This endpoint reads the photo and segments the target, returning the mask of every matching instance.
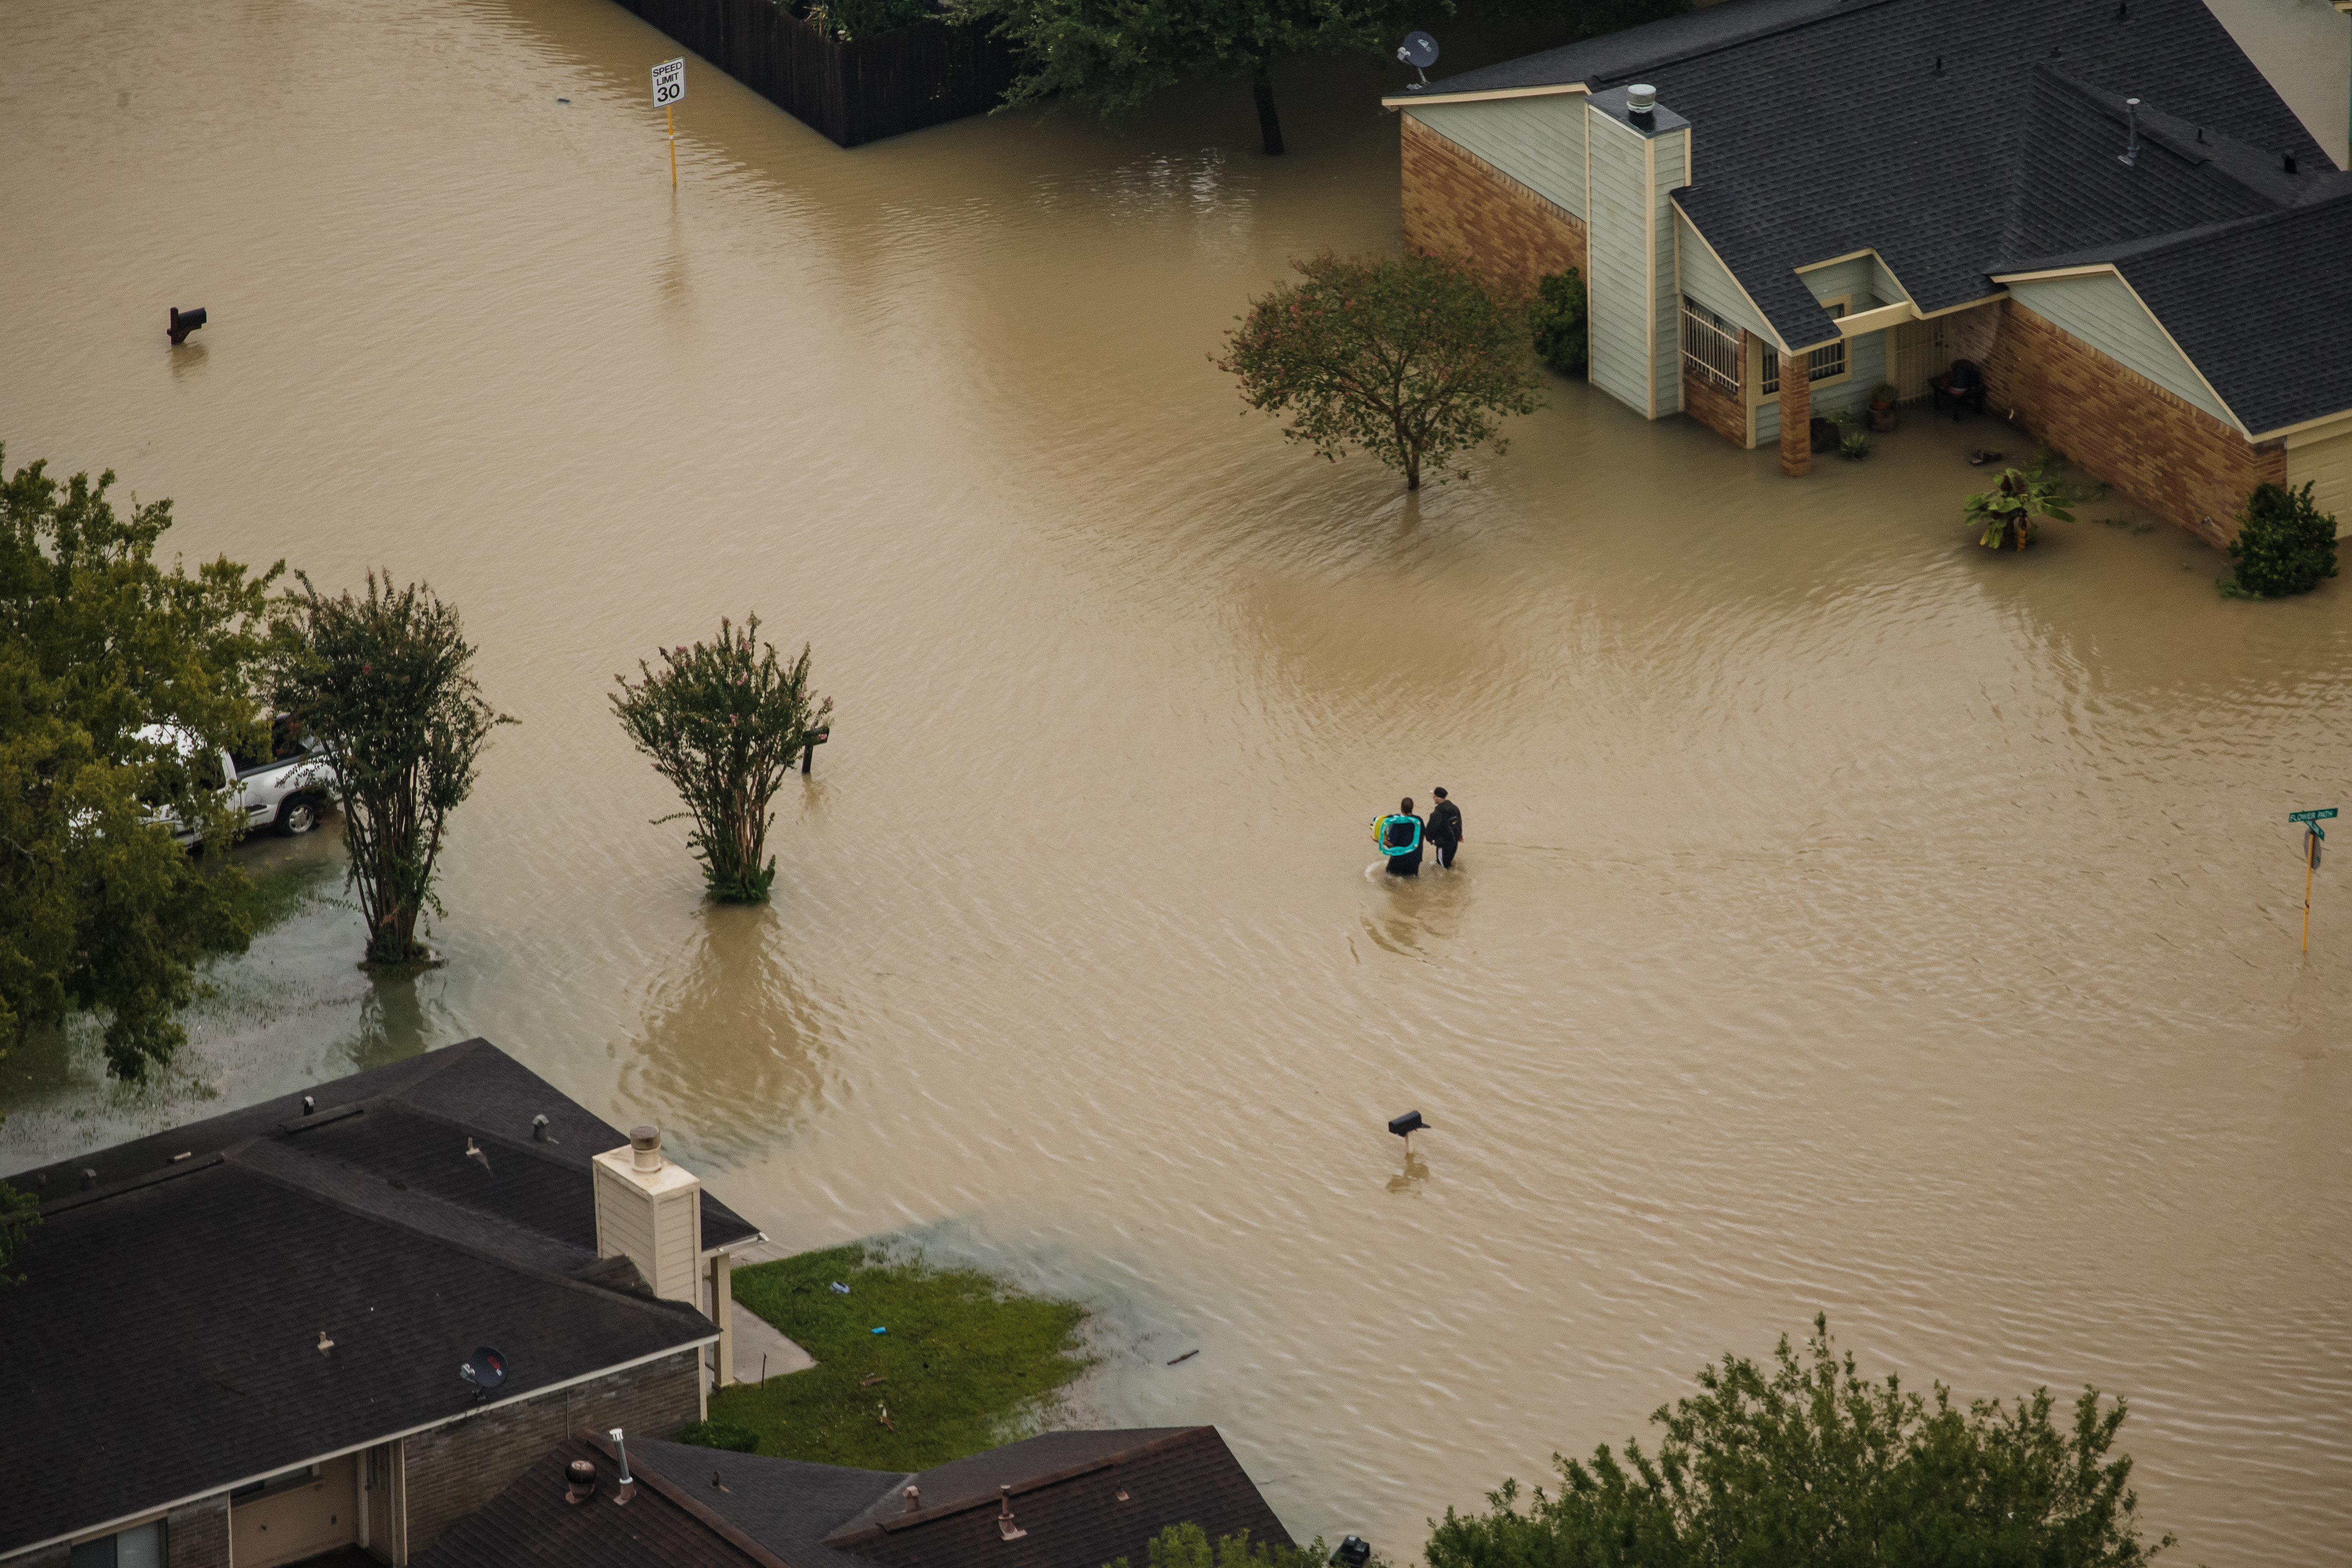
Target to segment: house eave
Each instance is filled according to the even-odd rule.
[[[1570,83],[1448,93],[1403,93],[1383,97],[1380,101],[1384,109],[1396,110],[1435,104],[1472,103],[1572,94],[1589,94],[1585,82]]]

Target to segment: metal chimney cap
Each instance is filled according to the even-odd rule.
[[[1653,84],[1636,83],[1627,89],[1627,106],[1630,112],[1647,112],[1655,110],[1657,100],[1657,89]]]
[[[657,1170],[662,1163],[660,1154],[661,1138],[657,1126],[646,1122],[631,1128],[629,1136],[634,1153],[634,1166],[642,1171]]]

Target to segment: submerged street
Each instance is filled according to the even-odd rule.
[[[408,8],[23,0],[0,13],[0,332],[5,461],[120,472],[121,493],[174,500],[170,546],[356,586],[371,566],[425,580],[464,612],[489,700],[510,714],[453,827],[435,972],[379,984],[360,972],[357,917],[320,900],[218,969],[171,1080],[137,1092],[105,1082],[89,1030],[0,1061],[0,1173],[479,1034],[616,1124],[648,1119],[726,1201],[789,1249],[891,1233],[1092,1307],[1103,1357],[1078,1418],[1138,1426],[1213,1421],[1296,1535],[1359,1533],[1402,1563],[1445,1508],[1630,1435],[1723,1351],[1759,1357],[1821,1310],[1864,1370],[1979,1399],[2093,1384],[2126,1398],[2142,1517],[2193,1562],[2320,1564],[2351,1531],[2352,893],[2323,868],[2306,957],[2294,809],[2351,803],[2352,586],[2259,605],[2216,595],[2226,559],[2110,499],[2021,556],[1977,550],[1959,513],[1977,446],[2032,456],[2021,432],[1910,410],[1869,459],[1793,479],[1685,420],[1653,423],[1559,377],[1505,456],[1412,497],[1368,458],[1329,466],[1283,442],[1207,362],[1234,317],[1299,255],[1397,244],[1397,134],[1378,70],[1334,67],[1286,89],[1286,158],[1259,156],[1247,93],[1179,94],[1116,132],[1076,112],[975,119],[845,153],[691,58],[674,197],[646,68],[677,50],[606,0],[425,0]],[[773,905],[708,908],[670,796],[610,715],[613,675],[752,611],[837,702],[832,742],[780,797]],[[1370,876],[1369,819],[1438,784],[1465,816],[1460,869]],[[240,852],[308,866],[333,896],[341,852],[325,833]],[[211,312],[183,349],[163,342],[171,305]],[[1424,1112],[1408,1168],[1387,1118]]]

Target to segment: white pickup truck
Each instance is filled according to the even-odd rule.
[[[176,746],[203,786],[226,792],[250,833],[267,826],[288,837],[304,834],[315,826],[332,795],[332,774],[326,763],[323,743],[304,734],[296,721],[281,714],[271,722],[267,754],[247,756],[227,750],[210,750],[183,731],[157,724],[140,731],[142,740]],[[199,836],[166,813],[162,818],[180,843],[194,843]]]

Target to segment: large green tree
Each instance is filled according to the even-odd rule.
[[[1501,416],[1528,413],[1540,405],[1541,378],[1533,363],[1525,289],[1488,279],[1454,257],[1343,258],[1328,252],[1292,264],[1303,279],[1254,300],[1215,364],[1236,378],[1244,403],[1273,416],[1289,418],[1283,434],[1332,460],[1359,446],[1404,475],[1408,489],[1420,488],[1424,466],[1443,467],[1453,456],[1487,443],[1502,453]]]
[[[1629,1439],[1622,1459],[1603,1445],[1588,1463],[1557,1459],[1561,1483],[1554,1494],[1537,1487],[1524,1509],[1515,1481],[1489,1495],[1490,1511],[1463,1516],[1449,1509],[1426,1548],[1431,1568],[1699,1568],[1800,1563],[1822,1568],[2137,1568],[2174,1542],[2168,1534],[2151,1546],[2139,1534],[2129,1457],[2110,1454],[2126,1408],[2087,1387],[2074,1404],[2070,1430],[2053,1422],[2055,1402],[2045,1388],[2015,1402],[1979,1401],[1959,1408],[1939,1383],[1931,1400],[1903,1390],[1896,1377],[1867,1381],[1835,1349],[1819,1315],[1801,1354],[1783,1336],[1768,1368],[1729,1355],[1698,1373],[1699,1392],[1654,1414],[1664,1433],[1654,1457]]]
[[[343,809],[347,886],[355,891],[367,931],[366,962],[403,965],[429,958],[415,931],[425,910],[440,910],[435,887],[450,815],[471,793],[479,757],[494,728],[517,721],[488,705],[472,671],[476,647],[466,639],[459,614],[420,582],[395,590],[389,576],[370,572],[364,595],[325,595],[299,573],[299,590],[286,596],[272,650],[270,682],[275,700],[324,743]]]
[[[1377,56],[1393,51],[1408,14],[1402,0],[958,0],[955,16],[996,21],[995,30],[1024,51],[1024,68],[1004,100],[1007,107],[1055,96],[1092,108],[1108,119],[1123,118],[1150,97],[1189,78],[1245,75],[1255,96],[1265,153],[1280,155],[1285,148],[1274,92],[1273,70],[1279,58],[1305,54],[1352,53]],[[1438,9],[1451,13],[1452,0],[1438,0]]]
[[[104,1055],[111,1074],[136,1080],[168,1059],[185,1037],[174,1016],[194,996],[195,964],[212,953],[242,951],[251,935],[235,868],[222,863],[236,818],[210,780],[183,754],[257,743],[262,727],[250,686],[274,568],[257,577],[224,557],[190,571],[156,561],[158,543],[172,521],[168,500],[117,510],[107,497],[115,474],[57,482],[38,461],[0,482],[0,1050],[82,1008],[105,1014]],[[156,820],[165,811],[204,833],[202,856],[191,857]],[[175,729],[180,740],[155,740],[157,724]]]

